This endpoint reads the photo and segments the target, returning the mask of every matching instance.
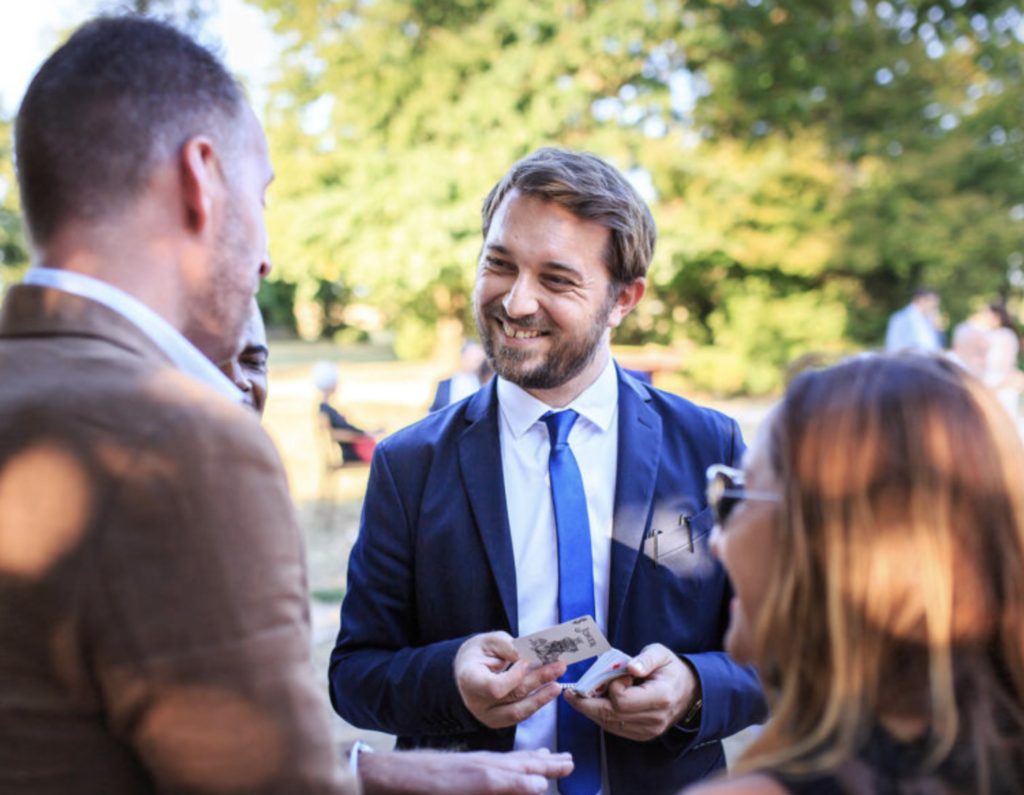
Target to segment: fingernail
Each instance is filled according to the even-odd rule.
[[[637,675],[642,676],[646,673],[646,669],[642,662],[636,662],[631,663],[631,667],[636,671]]]
[[[532,791],[539,794],[546,792],[548,785],[548,781],[544,777],[537,775],[530,775],[528,781]]]

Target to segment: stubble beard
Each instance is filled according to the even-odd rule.
[[[196,297],[184,335],[215,364],[219,364],[236,355],[241,348],[242,340],[255,287],[252,283],[241,284],[240,262],[252,259],[240,213],[233,203],[229,202],[223,227],[217,235],[214,251],[211,258],[209,283],[203,286],[202,292]],[[258,264],[253,266],[254,272],[258,273]]]
[[[528,364],[531,357],[537,357],[537,352],[505,346],[501,341],[501,332],[494,324],[502,321],[513,322],[507,315],[497,298],[485,307],[477,307],[474,313],[474,320],[489,363],[494,372],[504,379],[525,389],[544,390],[559,388],[584,371],[593,361],[599,350],[616,297],[611,292],[593,318],[589,328],[579,335],[545,327],[535,316],[514,320],[517,328],[542,330],[549,333],[551,343],[548,351],[532,369]]]

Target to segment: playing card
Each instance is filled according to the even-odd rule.
[[[591,616],[584,616],[514,640],[513,645],[522,657],[536,667],[552,662],[561,661],[568,665],[602,654],[611,648],[609,643]]]
[[[602,695],[607,688],[608,683],[619,677],[628,675],[627,666],[632,657],[617,649],[612,649],[600,655],[579,681],[571,685],[567,684],[563,685],[563,689],[571,689],[580,696],[587,697],[594,697]]]

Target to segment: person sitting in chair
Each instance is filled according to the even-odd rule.
[[[370,463],[376,444],[375,435],[382,431],[367,432],[349,423],[344,415],[331,405],[330,400],[337,390],[338,382],[337,369],[333,363],[324,361],[316,364],[313,369],[313,381],[321,396],[318,410],[321,421],[329,432],[331,439],[339,444],[341,452],[341,465]]]

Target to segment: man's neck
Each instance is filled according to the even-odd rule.
[[[173,263],[174,256],[167,248],[147,241],[139,241],[133,246],[105,244],[112,233],[105,230],[92,233],[81,233],[74,230],[59,236],[40,251],[37,264],[42,267],[77,273],[109,284],[144,304],[180,332],[182,328],[181,300],[184,287],[175,276],[180,271]]]

